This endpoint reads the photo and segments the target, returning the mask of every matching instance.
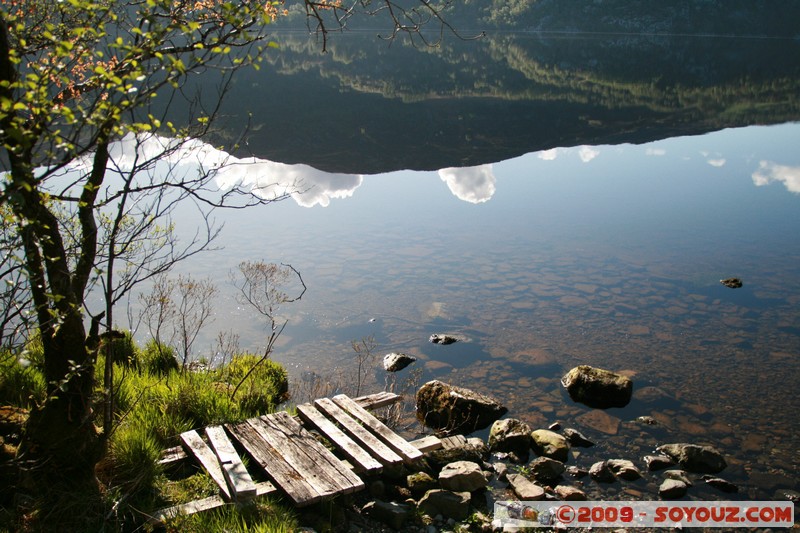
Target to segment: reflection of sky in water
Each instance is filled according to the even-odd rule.
[[[541,425],[558,419],[578,424],[586,410],[565,400],[557,379],[574,364],[588,363],[630,372],[638,388],[654,385],[680,400],[654,410],[645,402],[611,414],[624,420],[643,413],[660,416],[662,437],[717,442],[733,453],[796,472],[800,427],[794,415],[800,407],[796,393],[800,346],[800,152],[800,125],[738,129],[641,145],[560,148],[474,168],[364,176],[333,175],[296,165],[228,160],[218,182],[258,188],[264,195],[302,180],[302,191],[288,201],[261,208],[216,213],[224,222],[223,249],[178,266],[180,270],[217,279],[223,291],[205,344],[210,347],[217,330],[235,329],[241,336],[243,348],[258,349],[264,333],[252,312],[236,307],[226,276],[243,259],[290,263],[301,272],[309,290],[302,300],[282,311],[290,321],[274,356],[298,375],[307,370],[323,375],[347,363],[352,354],[349,341],[373,334],[380,354],[398,350],[417,356],[425,373],[500,396],[515,415]],[[472,341],[443,348],[426,343],[432,332],[458,333]],[[720,278],[740,276],[746,285],[737,291],[720,286]],[[781,444],[764,444],[756,435],[776,431]],[[745,474],[732,468],[730,476],[746,483]]]

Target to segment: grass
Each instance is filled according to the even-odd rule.
[[[115,426],[108,439],[107,452],[95,470],[101,485],[101,496],[86,494],[85,510],[67,509],[37,509],[37,499],[31,498],[29,504],[15,508],[16,502],[4,498],[0,503],[0,530],[37,531],[57,524],[59,530],[87,530],[122,531],[142,527],[145,512],[207,496],[216,493],[216,487],[204,472],[188,471],[176,476],[157,465],[163,449],[179,444],[181,432],[210,425],[232,422],[271,412],[288,394],[288,376],[286,370],[274,361],[250,354],[236,356],[226,366],[195,372],[180,369],[172,349],[151,341],[141,350],[127,333],[110,341],[114,363],[115,401]],[[166,526],[166,531],[264,531],[279,532],[297,530],[297,520],[293,511],[269,499],[241,507],[227,506],[218,510],[173,519]],[[19,357],[0,353],[0,404],[31,408],[45,399],[46,384],[41,371],[41,349],[34,341]],[[101,349],[96,366],[96,382],[103,383],[104,356]],[[96,409],[97,417],[102,416],[102,409]]]

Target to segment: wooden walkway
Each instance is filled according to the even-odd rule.
[[[164,464],[188,458],[196,460],[219,486],[219,495],[161,510],[151,516],[151,522],[159,522],[179,514],[188,514],[277,492],[284,493],[298,508],[317,502],[364,489],[366,485],[359,475],[379,473],[386,466],[402,463],[413,463],[420,459],[425,451],[442,447],[442,442],[432,436],[410,443],[395,433],[368,411],[399,401],[401,397],[391,393],[381,393],[355,399],[340,395],[297,406],[299,420],[285,412],[270,414],[237,423],[205,428],[205,439],[195,430],[181,434],[182,447],[168,450],[162,460]],[[250,472],[245,466],[240,452],[250,458]],[[321,443],[319,434],[331,445],[333,451]],[[252,477],[270,479],[256,483]]]

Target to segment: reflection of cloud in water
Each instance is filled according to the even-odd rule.
[[[303,164],[290,165],[252,157],[238,158],[199,140],[184,141],[152,135],[137,141],[134,135],[130,134],[110,147],[113,166],[123,172],[130,171],[135,163],[141,164],[143,158],[159,160],[155,171],[170,172],[177,180],[182,176],[189,177],[197,173],[213,173],[216,184],[223,190],[239,187],[248,189],[261,198],[272,199],[288,193],[300,206],[311,207],[315,205],[328,206],[332,198],[349,198],[364,180],[361,175],[327,173]],[[92,162],[88,159],[75,166],[87,169]]]
[[[782,165],[769,161],[760,161],[759,167],[752,175],[753,182],[757,186],[764,186],[769,184],[774,181],[782,182],[788,191],[795,193],[800,193],[800,167],[793,167]]]
[[[649,156],[662,156],[666,155],[666,150],[662,148],[652,148],[652,147],[646,149],[645,154]]]
[[[440,178],[445,181],[453,194],[458,198],[464,201],[472,203],[479,203],[488,201],[494,195],[496,179],[493,172],[491,163],[474,167],[458,168],[446,168],[438,171]]]
[[[558,156],[559,152],[559,148],[554,148],[538,152],[538,157],[543,160],[550,161],[555,160]]]
[[[710,165],[714,167],[719,167],[717,168],[724,166],[726,163],[726,159],[722,158],[720,159],[708,159],[707,162]]]
[[[583,163],[587,163],[594,159],[600,154],[599,150],[593,147],[587,146],[581,146],[578,153],[579,157]]]

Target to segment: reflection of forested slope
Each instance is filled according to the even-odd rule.
[[[232,99],[240,109],[230,112],[236,116],[252,110],[256,132],[249,137],[249,147],[259,155],[284,162],[303,162],[336,171],[374,172],[396,168],[435,168],[495,161],[537,149],[585,143],[638,142],[750,124],[768,124],[800,119],[800,41],[779,39],[631,36],[544,37],[527,34],[507,33],[467,42],[449,38],[439,49],[415,48],[399,40],[389,47],[369,33],[333,36],[327,54],[320,53],[319,44],[298,33],[276,33],[280,49],[268,57],[269,67],[241,82],[236,90],[245,91]],[[351,168],[350,160],[358,161],[361,168]],[[306,153],[313,143],[315,154]]]
[[[796,37],[800,34],[800,3],[796,0],[458,0],[441,12],[446,21],[465,35],[484,30],[490,32],[512,30],[550,32],[631,33],[696,35],[703,34],[726,35],[744,35]],[[352,19],[347,23],[350,29],[378,29],[387,27],[386,20],[378,16]],[[295,5],[288,20],[279,21],[279,26],[303,26],[307,19],[301,5]],[[419,7],[419,0],[395,0],[400,4]],[[444,4],[441,0],[430,4]]]

